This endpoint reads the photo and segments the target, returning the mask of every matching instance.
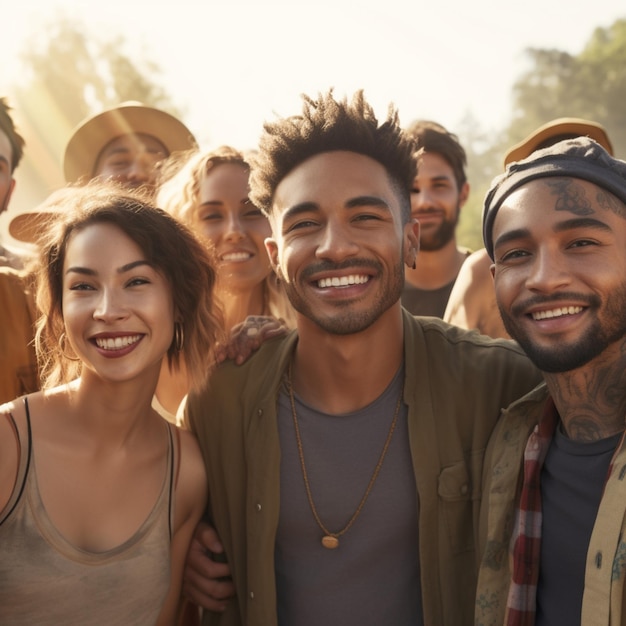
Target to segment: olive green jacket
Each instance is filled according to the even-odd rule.
[[[540,375],[513,341],[495,340],[447,324],[436,318],[414,317],[404,310],[405,370],[404,402],[408,405],[409,437],[418,494],[421,588],[425,625],[467,626],[473,619],[477,564],[476,539],[481,490],[481,477],[484,449],[501,410],[540,382]],[[285,338],[268,342],[242,367],[228,363],[216,370],[205,392],[188,396],[185,419],[198,437],[208,472],[211,514],[226,551],[237,590],[237,598],[223,615],[205,615],[204,624],[271,626],[277,624],[274,564],[274,543],[279,513],[279,479],[280,453],[276,414],[279,388],[298,338],[295,330]]]

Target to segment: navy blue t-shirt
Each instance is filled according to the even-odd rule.
[[[541,556],[537,595],[536,626],[554,626],[555,624],[573,626],[580,624],[587,552],[612,456],[621,438],[621,434],[590,443],[582,443],[571,440],[563,433],[559,424],[545,460],[541,475],[542,523]]]

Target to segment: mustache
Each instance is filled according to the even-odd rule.
[[[547,295],[537,295],[522,302],[515,304],[511,309],[512,315],[523,315],[527,309],[532,307],[555,303],[556,301],[565,300],[573,300],[580,303],[585,304],[591,308],[598,308],[601,304],[599,296],[593,295],[584,295],[574,292],[564,292],[566,291]]]
[[[382,271],[382,265],[377,261],[366,259],[350,259],[337,263],[329,261],[320,261],[308,266],[303,270],[301,275],[302,279],[309,280],[313,275],[356,268],[372,270],[377,273]]]
[[[420,209],[414,213],[418,214],[416,215],[438,214],[444,213],[446,212],[442,209],[434,207],[426,207],[428,208]]]

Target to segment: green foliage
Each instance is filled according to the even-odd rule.
[[[575,56],[556,50],[528,49],[527,54],[531,62],[531,68],[514,85],[514,107],[512,121],[508,133],[509,145],[519,141],[538,126],[557,117],[580,117],[601,123],[606,129],[613,144],[617,156],[626,157],[626,66],[626,20],[622,19],[607,28],[597,28],[581,53]]]
[[[18,183],[11,205],[18,210],[31,208],[40,202],[53,190],[64,184],[61,169],[63,151],[74,127],[86,118],[123,101],[134,100],[165,110],[177,117],[183,117],[173,105],[168,94],[159,84],[160,70],[156,65],[129,51],[128,42],[121,36],[105,39],[74,19],[61,14],[45,25],[40,33],[33,33],[21,55],[22,76],[11,97],[12,105],[19,114],[19,124],[26,139],[25,157],[17,173]]]
[[[483,200],[493,178],[502,171],[504,155],[510,146],[520,141],[539,126],[557,117],[578,117],[599,122],[605,127],[613,145],[616,156],[626,160],[626,52],[626,19],[620,19],[609,27],[595,29],[583,51],[577,56],[554,49],[526,49],[529,69],[518,78],[513,89],[513,107],[510,124],[502,132],[486,136],[471,117],[465,119],[456,131],[466,149],[468,158],[468,176],[471,186],[470,197],[462,212],[457,234],[458,243],[474,249],[482,247],[481,218]]]

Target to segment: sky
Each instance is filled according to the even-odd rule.
[[[527,47],[554,48],[578,55],[597,27],[608,27],[617,19],[626,17],[625,0],[595,0],[591,3],[565,3],[561,0],[527,0],[513,3],[500,0],[315,0],[309,3],[302,0],[175,0],[171,2],[136,0],[19,0],[5,14],[2,38],[3,60],[0,66],[0,93],[10,94],[11,86],[20,80],[19,51],[37,43],[48,21],[60,12],[84,22],[90,31],[106,38],[121,34],[128,39],[131,52],[153,61],[163,70],[159,80],[171,94],[173,103],[183,112],[184,121],[204,148],[227,143],[243,149],[254,147],[264,120],[299,112],[301,92],[313,95],[334,86],[337,95],[348,95],[361,88],[379,116],[385,116],[389,102],[396,104],[403,124],[418,118],[432,119],[454,130],[468,114],[486,131],[503,129],[511,116],[511,86],[527,66],[524,51]]]

